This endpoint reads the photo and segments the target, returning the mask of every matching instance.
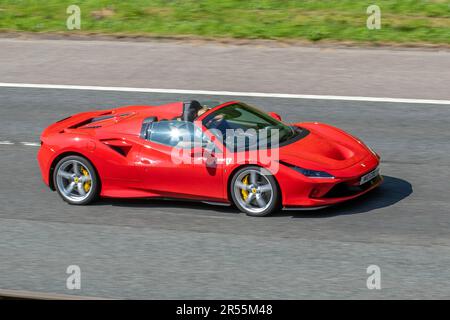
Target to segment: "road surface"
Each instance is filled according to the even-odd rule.
[[[450,105],[437,105],[293,99],[206,96],[194,97],[189,95],[18,88],[0,88],[0,288],[112,298],[187,299],[279,298],[290,299],[316,298],[369,299],[408,298],[450,298],[450,237],[449,228],[450,132],[448,128]],[[178,201],[146,200],[103,200],[92,206],[80,207],[67,205],[41,182],[36,156],[40,133],[45,126],[67,115],[87,110],[133,104],[157,104],[193,98],[205,100],[241,99],[292,121],[321,121],[340,127],[361,138],[383,156],[382,172],[386,181],[379,189],[362,198],[340,206],[317,211],[283,211],[268,218],[251,218],[232,208]],[[420,55],[433,66],[420,66],[390,75],[387,83],[381,80],[382,71],[370,76],[371,86],[360,83],[359,72],[347,78],[324,71],[307,84],[308,73],[302,74],[300,66],[309,64],[301,59],[294,59],[294,69],[266,64],[269,69],[260,74],[251,65],[262,61],[240,60],[241,69],[236,77],[227,69],[223,78],[209,79],[229,60],[233,65],[232,52],[238,48],[224,47],[218,56],[204,58],[206,66],[216,63],[218,68],[194,72],[194,64],[186,65],[174,56],[186,54],[169,49],[154,49],[170,68],[148,61],[154,73],[139,69],[143,54],[138,49],[149,44],[104,44],[104,61],[91,49],[99,43],[81,44],[81,50],[73,52],[76,43],[22,42],[15,40],[0,40],[0,45],[13,51],[0,51],[0,81],[97,85],[182,88],[316,94],[349,94],[411,98],[448,99],[448,88],[435,79],[448,79],[449,53],[412,51],[403,53],[404,58],[394,64],[409,63]],[[68,265],[78,265],[81,269],[81,290],[67,290],[66,285]],[[381,267],[381,290],[367,290],[367,270],[371,264]],[[109,64],[129,49],[134,57],[129,59],[129,66]],[[77,57],[89,67],[77,70],[74,59],[65,64],[58,56]],[[276,77],[287,86],[276,84],[273,72],[286,73],[286,77]],[[353,51],[369,60],[373,52]],[[402,56],[401,52],[380,52],[386,56]],[[347,55],[339,50],[316,54]],[[443,60],[426,60],[429,55]],[[220,49],[207,47],[206,53]],[[421,83],[415,83],[416,78],[426,79]],[[244,53],[258,48],[244,48]],[[28,45],[31,51],[20,51]],[[302,78],[297,87],[292,84]],[[120,45],[120,51],[111,50]]]

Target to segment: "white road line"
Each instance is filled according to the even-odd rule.
[[[427,104],[450,105],[450,100],[415,99],[378,97],[348,96],[322,95],[289,94],[279,93],[242,92],[224,91],[195,90],[175,89],[145,88],[121,87],[90,86],[74,85],[33,84],[19,83],[0,83],[0,87],[25,88],[48,89],[88,90],[93,91],[106,91],[127,92],[150,93],[186,94],[193,95],[206,95],[229,96],[254,97],[279,98],[296,99],[329,100],[358,101],[369,102],[411,103],[412,104]]]
[[[40,143],[32,142],[18,142],[4,141],[0,141],[0,145],[14,145],[19,144],[25,146],[39,147],[40,145]]]
[[[40,146],[40,145],[39,143],[27,142],[21,142],[19,143],[25,146]]]

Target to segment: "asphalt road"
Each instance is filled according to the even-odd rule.
[[[450,106],[285,99],[249,98],[244,100],[293,121],[322,121],[338,126],[361,138],[382,155],[385,183],[377,190],[358,200],[336,207],[312,212],[298,211],[284,211],[268,218],[251,218],[231,208],[177,201],[136,200],[132,201],[103,200],[93,206],[81,207],[67,205],[41,183],[36,157],[37,147],[24,145],[20,142],[37,142],[41,130],[50,123],[72,113],[98,108],[107,108],[124,104],[159,104],[193,97],[172,95],[59,90],[0,88],[0,140],[13,143],[0,146],[0,288],[119,298],[177,299],[182,298],[284,298],[288,299],[317,298],[361,298],[376,299],[399,298],[450,298],[449,174],[450,134],[448,125]],[[81,290],[66,290],[66,268],[70,265],[79,265],[81,269]],[[373,263],[381,268],[382,290],[367,290],[367,267]],[[204,101],[224,98],[203,96]]]
[[[37,40],[0,39],[0,82],[10,82],[139,87],[154,88],[267,92],[303,94],[433,99],[450,100],[450,50],[426,50],[346,49],[266,45],[237,45],[210,43],[149,41],[145,42],[108,41]]]

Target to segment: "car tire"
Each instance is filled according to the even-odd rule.
[[[280,194],[277,183],[273,175],[266,169],[256,166],[247,166],[240,169],[234,174],[230,184],[230,192],[233,202],[239,210],[250,216],[255,216],[259,217],[269,215],[279,209],[280,205]]]
[[[57,164],[53,172],[53,182],[56,190],[63,200],[68,203],[74,205],[87,205],[97,200],[100,190],[100,182],[96,170],[89,160],[83,157],[73,155],[62,158]]]

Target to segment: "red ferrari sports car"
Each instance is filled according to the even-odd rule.
[[[267,215],[280,208],[314,208],[328,206],[361,196],[381,184],[382,178],[379,172],[380,157],[358,139],[339,129],[323,123],[284,123],[276,113],[265,113],[242,102],[234,101],[223,103],[209,108],[196,101],[189,101],[156,106],[130,106],[107,110],[80,113],[61,120],[49,126],[42,134],[38,159],[44,182],[53,190],[57,191],[64,201],[77,205],[89,204],[99,197],[142,198],[179,198],[225,204],[233,204],[248,215],[257,216]]]

